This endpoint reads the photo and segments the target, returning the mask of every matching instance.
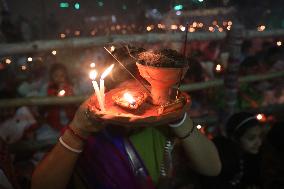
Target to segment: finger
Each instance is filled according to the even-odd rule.
[[[114,118],[114,116],[110,114],[101,114],[97,116],[100,116],[101,119],[109,120]]]
[[[140,121],[138,120],[142,118],[138,117],[132,117],[128,120],[131,122],[135,122]]]

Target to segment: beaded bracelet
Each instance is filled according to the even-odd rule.
[[[60,137],[59,140],[60,143],[66,148],[71,151],[76,153],[80,153],[84,151],[82,150],[75,149],[71,147],[63,141],[62,137]]]
[[[195,126],[192,126],[191,130],[184,136],[180,137],[181,136],[177,136],[177,138],[183,140],[189,137],[189,135],[190,137],[193,132],[195,128]]]

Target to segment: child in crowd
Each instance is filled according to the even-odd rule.
[[[240,189],[252,187],[253,188],[259,188],[260,184],[260,163],[259,151],[262,143],[263,135],[263,130],[260,123],[254,114],[249,113],[245,112],[241,112],[235,114],[230,117],[226,125],[226,129],[227,137],[218,137],[213,140],[219,152],[220,157],[222,164],[222,170],[220,175],[216,177],[208,177],[203,181],[204,188],[229,189]]]

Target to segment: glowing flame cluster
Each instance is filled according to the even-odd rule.
[[[261,122],[265,122],[267,120],[265,114],[259,113],[261,114],[257,114],[256,117],[256,119]]]
[[[262,25],[258,26],[257,30],[260,32],[264,31],[266,28],[266,26],[265,25]]]
[[[91,70],[89,73],[89,77],[91,80],[95,80],[98,74],[96,70]]]
[[[101,78],[102,79],[104,79],[112,70],[114,66],[114,64],[113,64],[110,66],[102,73]]]
[[[219,64],[217,64],[215,70],[216,68],[217,73],[218,72],[222,71],[222,66]]]
[[[65,90],[61,90],[58,92],[58,96],[64,96],[66,92]]]
[[[123,98],[128,102],[130,103],[128,104],[134,105],[135,103],[135,99],[134,98],[130,93],[126,92],[125,94],[124,92]]]
[[[90,68],[95,68],[96,65],[93,61],[90,65]]]

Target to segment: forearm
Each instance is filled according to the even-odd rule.
[[[184,139],[182,139],[182,144],[187,155],[190,161],[192,166],[198,173],[209,176],[215,176],[219,174],[221,170],[221,163],[219,157],[218,152],[215,146],[212,141],[210,141],[207,137],[202,134],[201,134],[199,130],[195,128],[191,134],[187,137]],[[183,124],[179,127],[175,128],[173,128],[177,136],[184,136],[192,129],[193,125],[192,121],[188,117]]]
[[[60,143],[58,142],[48,155],[43,159],[37,167],[33,174],[32,179],[32,189],[38,189],[36,188],[45,189],[51,188],[54,189],[62,189],[66,187],[71,177],[77,160],[80,154],[71,151],[66,148]],[[61,139],[67,144],[71,146],[75,149],[83,149],[83,142],[75,138],[69,130],[66,130]]]

